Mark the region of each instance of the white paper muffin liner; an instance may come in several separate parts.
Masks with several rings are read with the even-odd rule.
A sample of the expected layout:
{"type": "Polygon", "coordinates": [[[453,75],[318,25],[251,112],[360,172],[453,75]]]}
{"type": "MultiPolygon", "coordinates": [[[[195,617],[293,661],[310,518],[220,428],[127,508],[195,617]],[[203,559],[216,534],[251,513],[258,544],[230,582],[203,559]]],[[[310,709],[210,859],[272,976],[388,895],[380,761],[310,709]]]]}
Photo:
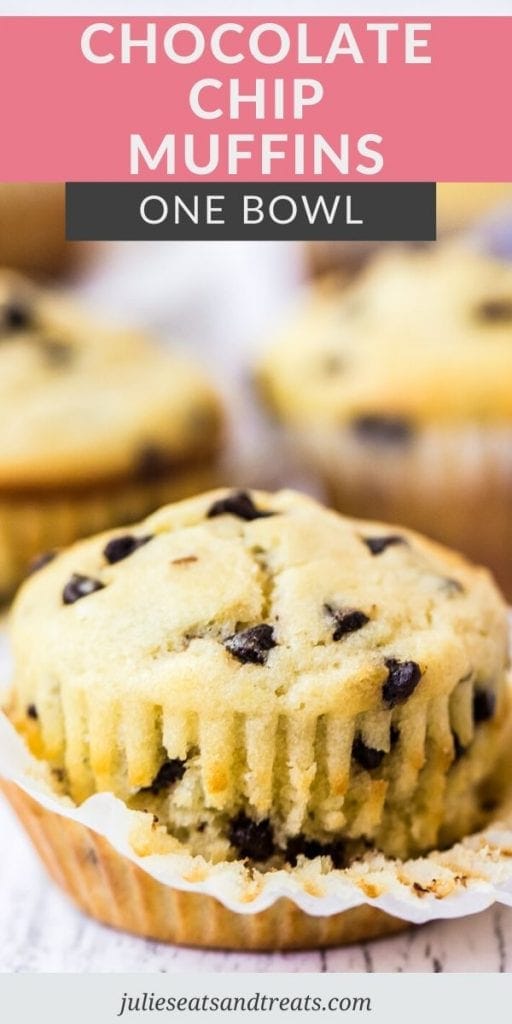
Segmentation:
{"type": "Polygon", "coordinates": [[[512,804],[502,807],[498,818],[483,831],[465,839],[448,850],[405,862],[393,861],[375,852],[344,870],[325,869],[325,859],[304,862],[297,867],[264,873],[248,869],[240,862],[225,862],[214,865],[185,853],[171,853],[137,856],[129,838],[141,823],[141,813],[129,810],[119,799],[108,793],[94,794],[78,808],[68,798],[55,795],[45,781],[43,767],[29,752],[5,715],[0,714],[0,775],[15,784],[40,805],[50,811],[84,825],[106,839],[116,851],[162,884],[176,890],[211,896],[227,908],[239,914],[255,914],[272,906],[279,899],[286,898],[307,914],[316,917],[330,916],[366,904],[408,922],[419,924],[433,919],[460,917],[478,912],[497,902],[512,906],[512,804]]]}

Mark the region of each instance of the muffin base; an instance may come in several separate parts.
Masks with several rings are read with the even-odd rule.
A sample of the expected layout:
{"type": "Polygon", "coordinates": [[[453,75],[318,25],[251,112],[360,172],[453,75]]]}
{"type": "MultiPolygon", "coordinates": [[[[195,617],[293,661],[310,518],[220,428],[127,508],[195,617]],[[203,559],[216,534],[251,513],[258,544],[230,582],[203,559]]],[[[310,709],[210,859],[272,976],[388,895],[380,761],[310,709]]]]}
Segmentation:
{"type": "Polygon", "coordinates": [[[337,914],[321,917],[308,915],[289,900],[282,898],[263,912],[240,914],[229,910],[212,897],[173,889],[156,880],[114,849],[108,840],[81,824],[44,808],[14,783],[2,780],[0,786],[30,838],[51,877],[81,909],[104,924],[144,937],[167,943],[208,948],[267,951],[332,947],[380,937],[401,931],[412,926],[407,922],[366,904],[337,914]]]}
{"type": "Polygon", "coordinates": [[[215,486],[218,482],[217,468],[213,460],[182,466],[152,480],[125,480],[86,489],[45,491],[0,493],[0,604],[8,600],[25,576],[32,560],[41,553],[67,545],[80,538],[118,525],[122,526],[138,520],[163,505],[215,486]]]}

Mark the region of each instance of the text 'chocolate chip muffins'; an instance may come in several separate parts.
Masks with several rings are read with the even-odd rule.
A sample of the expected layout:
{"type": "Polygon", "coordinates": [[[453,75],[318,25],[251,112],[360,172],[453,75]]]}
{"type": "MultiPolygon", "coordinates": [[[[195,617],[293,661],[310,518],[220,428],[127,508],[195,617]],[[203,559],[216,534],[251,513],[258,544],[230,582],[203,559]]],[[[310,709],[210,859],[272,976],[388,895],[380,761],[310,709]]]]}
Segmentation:
{"type": "Polygon", "coordinates": [[[295,864],[302,858],[329,857],[333,868],[342,867],[372,848],[403,859],[454,842],[485,821],[483,786],[492,778],[508,723],[506,607],[487,572],[413,533],[345,518],[294,492],[273,493],[215,492],[165,508],[129,531],[104,534],[79,543],[45,565],[24,584],[14,606],[12,628],[15,670],[10,717],[36,754],[51,765],[63,791],[79,803],[94,792],[109,791],[153,819],[143,853],[185,852],[215,863],[244,860],[264,871],[295,864]]]}
{"type": "Polygon", "coordinates": [[[294,319],[280,331],[258,369],[259,388],[265,402],[293,437],[294,443],[325,480],[333,502],[344,512],[406,523],[488,564],[512,595],[512,390],[509,383],[512,364],[512,266],[455,245],[444,245],[428,251],[395,250],[378,257],[351,287],[340,293],[334,282],[325,282],[310,291],[294,319]]]}
{"type": "Polygon", "coordinates": [[[6,271],[0,275],[0,598],[9,596],[34,556],[102,528],[139,518],[168,500],[183,497],[214,481],[214,462],[220,443],[221,414],[217,397],[199,369],[178,354],[171,353],[137,334],[106,329],[60,298],[6,271]]]}

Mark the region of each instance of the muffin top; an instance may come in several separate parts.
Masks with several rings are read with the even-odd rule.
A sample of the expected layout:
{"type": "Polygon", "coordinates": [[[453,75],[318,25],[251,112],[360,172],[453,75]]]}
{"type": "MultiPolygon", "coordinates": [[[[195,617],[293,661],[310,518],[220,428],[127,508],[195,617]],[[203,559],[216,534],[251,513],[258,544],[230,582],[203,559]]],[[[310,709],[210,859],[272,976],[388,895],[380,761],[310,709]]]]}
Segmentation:
{"type": "Polygon", "coordinates": [[[85,694],[89,705],[149,706],[169,712],[194,711],[219,717],[227,709],[249,715],[271,712],[352,715],[371,710],[386,710],[449,693],[458,681],[468,677],[490,685],[503,676],[507,653],[506,608],[488,573],[410,531],[345,518],[296,493],[287,490],[276,494],[218,491],[164,508],[128,531],[112,531],[81,542],[53,558],[24,584],[15,603],[12,624],[16,672],[14,687],[24,693],[59,685],[85,694]]]}
{"type": "Polygon", "coordinates": [[[258,375],[264,395],[279,416],[288,421],[346,425],[365,436],[376,435],[379,429],[396,440],[407,437],[423,422],[508,422],[512,414],[512,389],[509,382],[512,363],[512,266],[460,246],[448,245],[415,250],[394,248],[376,257],[352,285],[340,292],[333,280],[322,283],[306,295],[297,316],[281,330],[263,361],[258,375]]]}
{"type": "Polygon", "coordinates": [[[15,490],[46,487],[86,486],[115,478],[148,474],[209,453],[217,442],[220,416],[217,397],[199,369],[180,356],[150,343],[145,337],[120,330],[106,329],[57,296],[36,287],[8,271],[0,272],[0,488],[15,490]]]}

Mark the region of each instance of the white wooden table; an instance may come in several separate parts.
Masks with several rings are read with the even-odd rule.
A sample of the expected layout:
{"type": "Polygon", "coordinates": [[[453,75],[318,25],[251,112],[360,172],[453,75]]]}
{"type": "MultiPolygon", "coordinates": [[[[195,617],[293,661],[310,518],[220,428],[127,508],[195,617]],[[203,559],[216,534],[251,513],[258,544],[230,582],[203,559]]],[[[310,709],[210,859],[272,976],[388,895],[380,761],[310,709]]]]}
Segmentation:
{"type": "Polygon", "coordinates": [[[438,922],[408,931],[396,937],[334,950],[281,954],[231,953],[183,949],[140,939],[108,929],[84,917],[47,878],[33,850],[10,810],[2,799],[0,803],[0,972],[198,972],[208,971],[231,972],[257,971],[282,972],[318,971],[341,972],[476,972],[512,972],[512,908],[496,907],[470,918],[438,922]]]}

